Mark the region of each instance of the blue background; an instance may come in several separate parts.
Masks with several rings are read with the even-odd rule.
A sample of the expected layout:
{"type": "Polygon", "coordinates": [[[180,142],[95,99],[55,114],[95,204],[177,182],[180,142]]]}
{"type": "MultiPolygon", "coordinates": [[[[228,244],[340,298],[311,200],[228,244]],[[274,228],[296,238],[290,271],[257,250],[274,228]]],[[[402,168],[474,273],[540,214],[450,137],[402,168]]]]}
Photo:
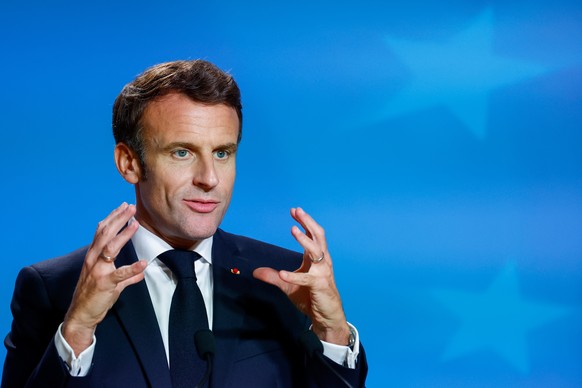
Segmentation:
{"type": "Polygon", "coordinates": [[[289,207],[301,205],[325,226],[348,319],[358,327],[370,360],[369,386],[582,386],[582,7],[579,1],[413,1],[311,2],[154,2],[20,2],[7,0],[0,5],[0,47],[1,53],[0,126],[4,140],[0,160],[2,183],[2,276],[0,284],[0,332],[8,333],[11,319],[9,303],[17,271],[24,265],[66,253],[90,242],[97,223],[122,201],[134,202],[133,189],[118,176],[113,163],[110,115],[113,100],[125,83],[149,66],[167,60],[205,58],[234,74],[243,92],[245,123],[234,199],[223,225],[224,229],[298,249],[290,234],[289,207]]]}

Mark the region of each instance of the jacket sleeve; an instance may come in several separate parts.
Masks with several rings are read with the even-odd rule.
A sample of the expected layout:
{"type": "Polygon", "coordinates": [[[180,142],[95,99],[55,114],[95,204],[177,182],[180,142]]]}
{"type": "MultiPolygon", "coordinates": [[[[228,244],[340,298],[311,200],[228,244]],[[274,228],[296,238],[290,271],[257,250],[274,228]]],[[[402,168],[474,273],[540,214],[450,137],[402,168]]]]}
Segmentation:
{"type": "Polygon", "coordinates": [[[11,305],[13,320],[10,333],[6,337],[4,343],[7,350],[2,379],[1,388],[46,386],[59,387],[66,385],[69,375],[68,370],[60,358],[54,345],[53,338],[58,326],[62,321],[64,313],[55,308],[49,296],[43,279],[34,267],[25,267],[20,272],[17,278],[11,305]]]}
{"type": "Polygon", "coordinates": [[[368,366],[364,349],[360,344],[360,350],[355,370],[342,366],[324,356],[320,357],[314,357],[306,356],[306,368],[309,382],[308,387],[349,387],[343,382],[341,378],[352,387],[365,387],[365,383],[368,370],[368,366]]]}

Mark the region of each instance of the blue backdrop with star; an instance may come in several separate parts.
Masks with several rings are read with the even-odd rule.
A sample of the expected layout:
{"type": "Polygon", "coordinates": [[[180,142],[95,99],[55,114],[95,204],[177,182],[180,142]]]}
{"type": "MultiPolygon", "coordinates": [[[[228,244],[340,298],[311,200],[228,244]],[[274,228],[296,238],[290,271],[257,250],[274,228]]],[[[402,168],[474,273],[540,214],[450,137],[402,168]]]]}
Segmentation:
{"type": "Polygon", "coordinates": [[[302,206],[325,226],[348,319],[358,328],[370,361],[369,386],[582,386],[582,6],[579,1],[456,1],[444,3],[414,0],[408,2],[362,1],[355,5],[332,2],[215,2],[176,1],[166,4],[150,1],[102,2],[2,2],[0,9],[1,62],[0,125],[5,140],[1,157],[3,270],[0,285],[0,333],[9,332],[11,319],[9,303],[17,271],[24,265],[66,253],[90,242],[97,223],[122,201],[134,202],[132,189],[119,177],[113,165],[110,120],[112,102],[123,85],[148,66],[173,59],[205,58],[232,72],[244,92],[245,132],[239,155],[235,196],[223,228],[298,250],[290,234],[289,207],[302,206]]]}

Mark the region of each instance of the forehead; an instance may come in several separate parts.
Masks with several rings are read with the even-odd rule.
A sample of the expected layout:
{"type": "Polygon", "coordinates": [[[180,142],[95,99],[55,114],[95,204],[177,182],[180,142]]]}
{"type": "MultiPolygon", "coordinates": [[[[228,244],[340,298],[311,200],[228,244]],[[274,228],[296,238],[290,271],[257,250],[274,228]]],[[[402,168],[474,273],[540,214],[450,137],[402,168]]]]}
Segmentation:
{"type": "Polygon", "coordinates": [[[234,137],[235,143],[239,130],[239,119],[235,109],[224,104],[206,104],[194,101],[181,93],[170,93],[151,102],[147,106],[142,117],[142,123],[144,140],[169,141],[179,137],[185,137],[200,141],[206,138],[217,138],[234,137]]]}

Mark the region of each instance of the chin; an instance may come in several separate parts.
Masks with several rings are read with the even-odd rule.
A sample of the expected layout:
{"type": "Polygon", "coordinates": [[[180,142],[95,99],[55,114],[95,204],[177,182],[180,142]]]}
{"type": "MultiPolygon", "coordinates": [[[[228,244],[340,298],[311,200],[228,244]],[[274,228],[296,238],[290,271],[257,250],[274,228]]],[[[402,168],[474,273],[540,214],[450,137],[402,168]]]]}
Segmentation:
{"type": "Polygon", "coordinates": [[[208,214],[210,215],[199,217],[193,217],[186,220],[182,220],[180,228],[175,232],[179,232],[183,238],[192,241],[199,241],[210,237],[214,235],[220,224],[222,218],[218,219],[214,213],[214,215],[208,214]]]}
{"type": "Polygon", "coordinates": [[[206,228],[197,228],[193,230],[187,231],[189,232],[185,234],[193,241],[202,240],[208,238],[214,235],[218,227],[219,226],[210,226],[206,228]]]}

